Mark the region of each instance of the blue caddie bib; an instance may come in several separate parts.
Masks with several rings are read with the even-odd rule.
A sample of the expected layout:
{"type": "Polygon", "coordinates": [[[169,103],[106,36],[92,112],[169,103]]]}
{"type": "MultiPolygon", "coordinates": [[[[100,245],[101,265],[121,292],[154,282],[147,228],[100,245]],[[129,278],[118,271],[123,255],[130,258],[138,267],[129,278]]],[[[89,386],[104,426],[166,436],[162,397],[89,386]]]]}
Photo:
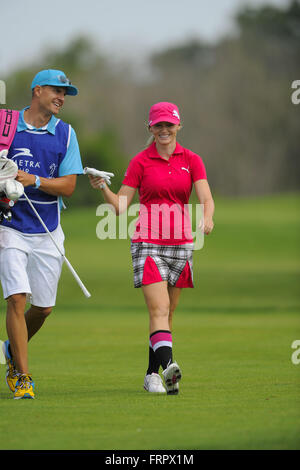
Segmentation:
{"type": "MultiPolygon", "coordinates": [[[[55,135],[51,134],[47,130],[43,131],[31,130],[27,129],[16,133],[12,143],[7,157],[13,159],[17,164],[19,169],[41,177],[52,178],[58,177],[58,169],[66,154],[70,132],[70,125],[58,120],[56,124],[55,135]]],[[[50,232],[56,229],[59,223],[60,217],[59,198],[29,186],[25,188],[25,193],[31,201],[50,232]]],[[[26,200],[27,199],[21,197],[12,208],[12,218],[11,222],[3,221],[2,225],[19,231],[25,234],[40,234],[46,232],[26,200]]]]}

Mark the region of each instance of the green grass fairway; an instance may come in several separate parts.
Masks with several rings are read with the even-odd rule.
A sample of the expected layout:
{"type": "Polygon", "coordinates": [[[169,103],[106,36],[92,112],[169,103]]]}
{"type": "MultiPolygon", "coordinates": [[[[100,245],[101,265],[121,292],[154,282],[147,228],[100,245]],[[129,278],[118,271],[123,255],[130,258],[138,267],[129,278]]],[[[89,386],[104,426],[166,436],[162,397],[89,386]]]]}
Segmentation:
{"type": "MultiPolygon", "coordinates": [[[[0,449],[43,450],[228,449],[300,449],[300,365],[292,362],[292,342],[300,338],[300,305],[299,282],[300,260],[300,195],[292,195],[263,198],[216,201],[215,230],[205,241],[204,249],[194,252],[194,288],[183,291],[173,325],[174,357],[182,367],[183,375],[178,396],[150,395],[142,389],[147,362],[148,346],[148,320],[141,290],[132,288],[132,272],[128,240],[99,240],[96,236],[96,209],[70,209],[63,214],[62,224],[66,235],[66,254],[93,296],[89,299],[85,298],[68,270],[64,267],[55,310],[41,331],[29,344],[30,369],[36,384],[36,400],[14,400],[5,383],[5,366],[0,364],[0,449]]],[[[0,339],[5,341],[5,301],[0,302],[0,339]]]]}

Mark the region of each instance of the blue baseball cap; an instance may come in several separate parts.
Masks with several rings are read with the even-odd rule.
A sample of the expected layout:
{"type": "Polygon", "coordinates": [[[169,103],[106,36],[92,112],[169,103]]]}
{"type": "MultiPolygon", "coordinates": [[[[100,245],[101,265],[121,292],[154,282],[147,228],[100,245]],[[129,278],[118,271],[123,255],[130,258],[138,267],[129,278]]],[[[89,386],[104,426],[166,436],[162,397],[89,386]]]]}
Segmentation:
{"type": "Polygon", "coordinates": [[[43,70],[37,73],[33,80],[31,85],[31,89],[34,89],[36,85],[43,86],[47,86],[45,85],[62,87],[66,88],[66,94],[74,96],[78,94],[78,89],[73,85],[72,85],[70,80],[68,79],[63,71],[51,69],[46,69],[48,70],[43,70]]]}

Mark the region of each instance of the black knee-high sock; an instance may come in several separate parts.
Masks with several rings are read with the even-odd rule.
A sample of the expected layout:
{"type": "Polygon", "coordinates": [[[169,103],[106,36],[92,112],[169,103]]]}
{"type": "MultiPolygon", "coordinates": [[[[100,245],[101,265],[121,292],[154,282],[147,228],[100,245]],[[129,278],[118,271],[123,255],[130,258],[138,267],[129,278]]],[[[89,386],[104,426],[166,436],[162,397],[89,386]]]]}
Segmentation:
{"type": "Polygon", "coordinates": [[[159,372],[160,364],[154,352],[150,341],[149,350],[149,360],[148,365],[147,374],[157,373],[159,372]]]}
{"type": "Polygon", "coordinates": [[[163,369],[166,369],[169,364],[173,362],[172,351],[172,335],[170,331],[166,330],[159,330],[154,332],[150,336],[150,340],[157,362],[161,365],[163,369]]]}

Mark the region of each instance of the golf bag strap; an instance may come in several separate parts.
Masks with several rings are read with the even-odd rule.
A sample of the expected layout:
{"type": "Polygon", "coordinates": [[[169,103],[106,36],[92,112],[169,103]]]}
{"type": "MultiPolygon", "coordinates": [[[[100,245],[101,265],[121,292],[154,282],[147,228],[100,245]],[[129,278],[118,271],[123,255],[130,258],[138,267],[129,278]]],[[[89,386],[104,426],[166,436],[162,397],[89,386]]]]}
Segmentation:
{"type": "Polygon", "coordinates": [[[1,109],[0,112],[0,150],[8,150],[10,147],[16,132],[18,123],[19,113],[18,111],[7,109],[1,109]]]}

